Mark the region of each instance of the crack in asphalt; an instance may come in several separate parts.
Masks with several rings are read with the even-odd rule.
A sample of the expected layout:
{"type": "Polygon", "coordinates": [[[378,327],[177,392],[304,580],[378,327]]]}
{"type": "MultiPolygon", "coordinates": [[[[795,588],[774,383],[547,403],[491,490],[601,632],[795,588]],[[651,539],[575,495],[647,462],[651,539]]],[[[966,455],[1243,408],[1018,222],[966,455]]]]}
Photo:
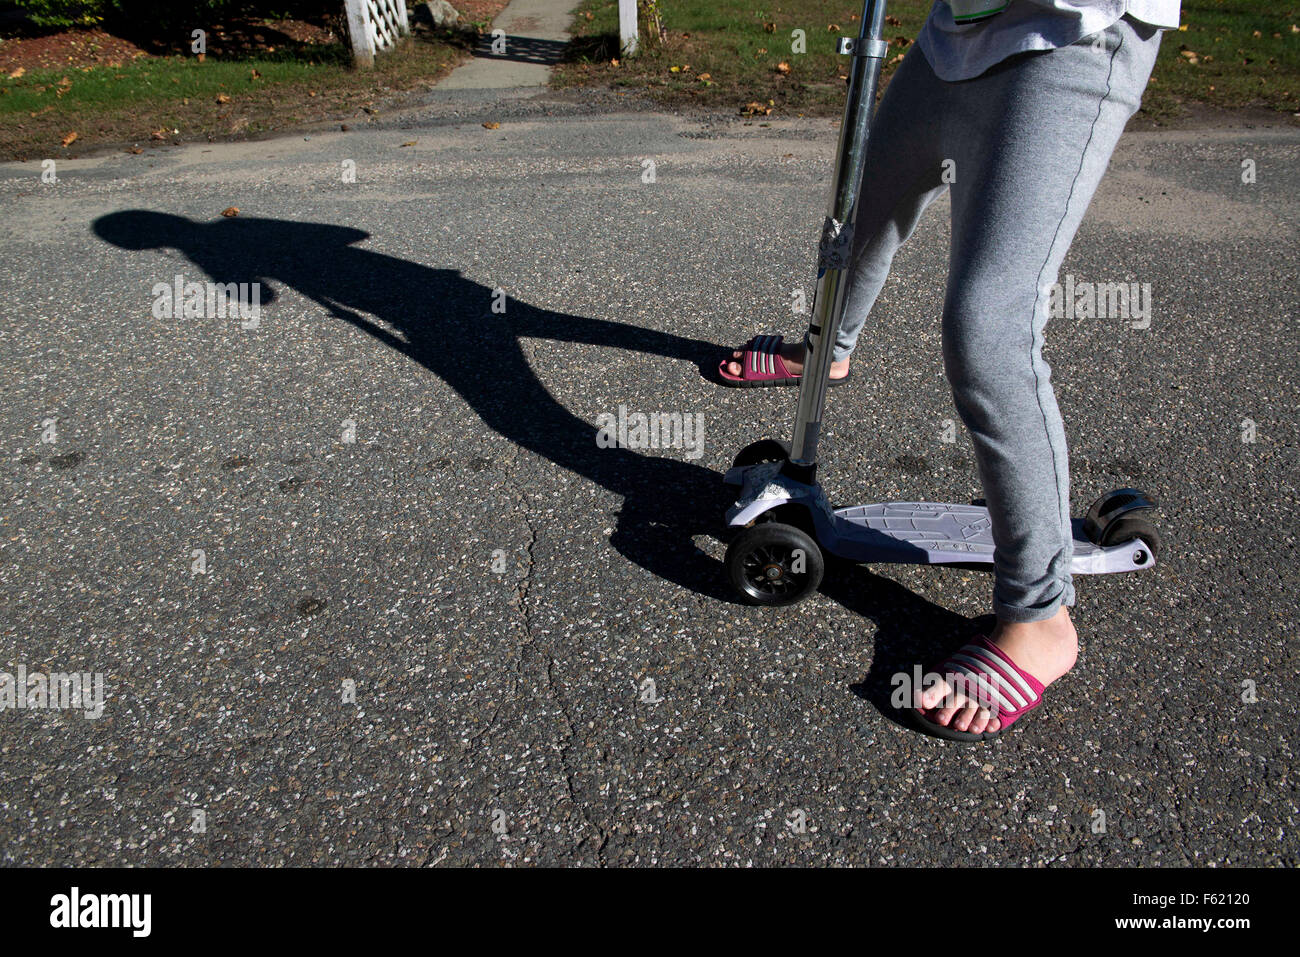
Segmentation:
{"type": "MultiPolygon", "coordinates": [[[[514,603],[519,612],[519,626],[525,634],[515,658],[516,664],[514,684],[509,697],[515,697],[524,669],[524,660],[530,649],[537,650],[529,601],[535,558],[534,550],[538,540],[537,531],[529,516],[530,505],[526,491],[514,478],[514,468],[521,453],[520,449],[506,468],[507,480],[516,491],[521,505],[521,518],[529,533],[525,549],[527,561],[523,577],[516,582],[514,603]]],[[[590,817],[586,803],[580,800],[574,781],[576,772],[569,759],[569,751],[574,735],[574,725],[565,703],[555,686],[552,672],[557,660],[548,653],[545,668],[541,670],[545,680],[544,694],[557,705],[564,727],[563,740],[555,744],[561,763],[566,792],[570,801],[578,811],[585,826],[590,827],[597,833],[599,840],[595,850],[597,863],[603,868],[607,865],[604,852],[609,840],[609,833],[590,817]]]]}

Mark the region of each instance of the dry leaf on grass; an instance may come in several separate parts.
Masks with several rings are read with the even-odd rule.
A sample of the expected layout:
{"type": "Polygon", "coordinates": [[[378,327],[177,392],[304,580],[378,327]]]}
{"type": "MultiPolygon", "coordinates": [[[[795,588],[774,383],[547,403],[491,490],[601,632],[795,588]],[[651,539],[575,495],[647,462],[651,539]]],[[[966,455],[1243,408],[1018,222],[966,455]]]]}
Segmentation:
{"type": "Polygon", "coordinates": [[[775,71],[783,75],[787,75],[791,72],[791,68],[788,62],[782,61],[775,66],[775,71]]]}
{"type": "Polygon", "coordinates": [[[72,131],[66,134],[62,137],[61,146],[66,147],[78,139],[78,132],[72,131]]]}
{"type": "Polygon", "coordinates": [[[231,99],[229,95],[224,93],[219,93],[216,97],[216,102],[220,104],[228,103],[231,99]]]}
{"type": "Polygon", "coordinates": [[[16,79],[22,77],[26,72],[25,67],[18,67],[8,74],[8,79],[16,79]]]}

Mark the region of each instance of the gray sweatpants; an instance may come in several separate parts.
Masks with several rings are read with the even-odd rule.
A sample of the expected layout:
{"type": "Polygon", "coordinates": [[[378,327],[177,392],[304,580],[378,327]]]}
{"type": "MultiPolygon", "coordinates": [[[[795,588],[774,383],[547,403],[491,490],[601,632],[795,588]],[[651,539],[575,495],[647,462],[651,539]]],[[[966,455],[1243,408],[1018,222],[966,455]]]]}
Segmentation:
{"type": "Polygon", "coordinates": [[[952,240],[942,326],[944,364],[957,409],[972,438],[995,541],[994,611],[1002,620],[1023,622],[1047,619],[1074,602],[1067,446],[1063,425],[1042,351],[1049,291],[1128,118],[1137,110],[1159,47],[1159,31],[1125,18],[1099,35],[1053,51],[1016,55],[970,81],[940,81],[916,45],[908,52],[880,102],[869,139],[846,311],[833,353],[836,360],[849,356],[885,280],[894,254],[912,232],[926,206],[951,188],[952,240]]]}

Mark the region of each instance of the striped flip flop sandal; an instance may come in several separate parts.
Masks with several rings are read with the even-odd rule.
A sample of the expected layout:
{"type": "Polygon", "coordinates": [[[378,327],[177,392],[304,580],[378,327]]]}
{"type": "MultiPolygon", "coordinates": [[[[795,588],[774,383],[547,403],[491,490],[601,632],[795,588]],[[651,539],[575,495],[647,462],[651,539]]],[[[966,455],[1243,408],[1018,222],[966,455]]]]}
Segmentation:
{"type": "Polygon", "coordinates": [[[928,672],[942,675],[945,681],[968,699],[972,699],[995,714],[1001,724],[997,732],[970,733],[937,723],[928,717],[926,709],[914,707],[908,710],[916,727],[924,733],[948,740],[971,742],[990,740],[1003,734],[1022,717],[1040,706],[1045,687],[1034,677],[1020,668],[984,635],[978,635],[972,643],[967,644],[928,672]]]}
{"type": "MultiPolygon", "coordinates": [[[[729,362],[737,361],[734,357],[723,359],[718,366],[719,377],[724,385],[742,388],[798,386],[801,376],[790,372],[780,354],[783,336],[755,336],[744,346],[742,360],[742,374],[738,376],[731,374],[726,368],[729,362]]],[[[849,380],[853,374],[851,369],[844,377],[829,379],[829,387],[838,386],[849,380]]]]}

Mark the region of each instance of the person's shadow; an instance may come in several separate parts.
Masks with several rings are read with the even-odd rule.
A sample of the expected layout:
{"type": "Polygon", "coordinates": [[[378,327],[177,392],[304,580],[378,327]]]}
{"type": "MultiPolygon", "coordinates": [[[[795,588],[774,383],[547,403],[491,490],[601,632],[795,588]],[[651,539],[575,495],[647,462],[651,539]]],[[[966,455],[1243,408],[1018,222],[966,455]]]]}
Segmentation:
{"type": "MultiPolygon", "coordinates": [[[[596,444],[597,424],[579,419],[558,403],[534,373],[519,344],[526,337],[617,347],[645,353],[647,369],[667,358],[694,362],[708,379],[723,352],[716,344],[620,323],[550,311],[508,298],[505,314],[492,313],[494,291],[447,269],[437,269],[354,246],[370,234],[338,225],[234,216],[206,223],[156,211],[128,210],[105,215],[92,224],[96,236],[118,247],[135,250],[171,248],[181,252],[217,283],[260,283],[262,306],[276,299],[271,282],[283,283],[444,379],[497,434],[623,497],[623,505],[610,541],[620,554],[659,577],[711,598],[734,601],[720,563],[695,546],[694,536],[723,537],[722,513],[735,497],[716,472],[681,460],[596,444]]],[[[868,679],[854,689],[880,707],[888,702],[887,676],[913,635],[945,636],[969,622],[860,567],[844,566],[828,576],[822,591],[878,623],[877,652],[868,679]]]]}

